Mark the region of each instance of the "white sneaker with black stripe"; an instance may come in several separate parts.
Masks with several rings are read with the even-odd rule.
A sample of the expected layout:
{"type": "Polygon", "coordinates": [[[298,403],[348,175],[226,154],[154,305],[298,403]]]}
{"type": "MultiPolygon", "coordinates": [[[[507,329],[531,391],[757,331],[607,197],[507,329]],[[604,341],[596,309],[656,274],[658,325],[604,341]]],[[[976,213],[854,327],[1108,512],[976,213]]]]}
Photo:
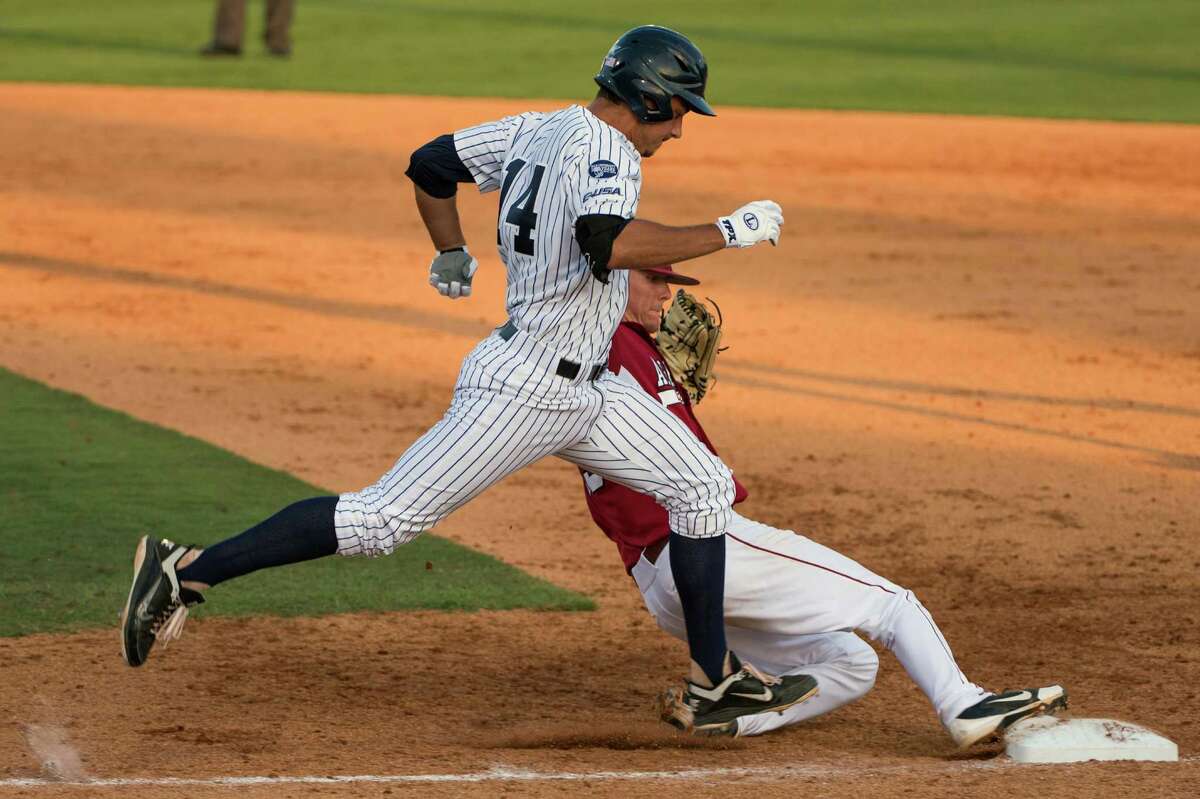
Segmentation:
{"type": "Polygon", "coordinates": [[[991,695],[964,710],[947,725],[947,730],[957,745],[963,749],[990,738],[997,737],[1015,722],[1028,717],[1045,713],[1054,713],[1067,707],[1067,693],[1061,685],[1051,685],[1046,687],[1007,691],[991,695]]]}

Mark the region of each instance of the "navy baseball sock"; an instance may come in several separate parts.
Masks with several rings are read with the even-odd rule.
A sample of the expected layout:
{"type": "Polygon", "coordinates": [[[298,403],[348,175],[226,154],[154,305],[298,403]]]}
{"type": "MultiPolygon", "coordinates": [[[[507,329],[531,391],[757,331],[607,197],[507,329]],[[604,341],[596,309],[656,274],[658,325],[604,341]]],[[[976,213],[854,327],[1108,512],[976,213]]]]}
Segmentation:
{"type": "Polygon", "coordinates": [[[336,553],[338,544],[334,526],[334,511],[339,497],[325,496],[299,501],[285,508],[266,520],[240,534],[205,549],[195,561],[176,572],[181,581],[192,581],[214,586],[226,580],[264,568],[304,561],[336,553]]]}
{"type": "Polygon", "coordinates": [[[715,687],[722,679],[727,646],[723,613],[726,544],[724,536],[704,538],[688,538],[672,532],[669,541],[671,568],[683,610],[691,658],[701,667],[715,687]]]}

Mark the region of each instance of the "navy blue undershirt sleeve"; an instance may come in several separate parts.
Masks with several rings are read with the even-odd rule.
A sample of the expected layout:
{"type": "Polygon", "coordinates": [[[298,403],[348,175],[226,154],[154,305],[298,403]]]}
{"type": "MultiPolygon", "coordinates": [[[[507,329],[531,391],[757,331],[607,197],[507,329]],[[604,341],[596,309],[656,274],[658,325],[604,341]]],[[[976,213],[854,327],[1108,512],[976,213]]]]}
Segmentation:
{"type": "Polygon", "coordinates": [[[412,181],[430,195],[436,198],[445,199],[455,196],[457,192],[457,183],[474,183],[474,177],[459,157],[452,134],[444,134],[427,143],[412,153],[409,166],[405,173],[412,181]]]}
{"type": "Polygon", "coordinates": [[[608,283],[609,275],[608,263],[611,257],[613,242],[631,220],[617,215],[597,214],[589,214],[578,217],[575,228],[575,237],[582,251],[587,257],[594,277],[604,283],[608,283]]]}

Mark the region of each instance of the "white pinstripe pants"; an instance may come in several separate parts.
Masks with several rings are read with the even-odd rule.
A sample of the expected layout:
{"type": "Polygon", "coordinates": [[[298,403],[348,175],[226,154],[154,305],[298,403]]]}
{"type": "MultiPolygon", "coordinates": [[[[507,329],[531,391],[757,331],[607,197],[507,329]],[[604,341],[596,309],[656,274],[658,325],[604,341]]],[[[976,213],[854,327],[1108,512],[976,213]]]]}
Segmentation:
{"type": "Polygon", "coordinates": [[[449,410],[435,426],[418,439],[376,483],[357,492],[341,494],[335,513],[340,555],[385,555],[429,529],[500,479],[546,456],[555,454],[593,473],[653,496],[668,512],[672,531],[692,538],[722,535],[728,525],[734,490],[731,472],[671,413],[633,382],[606,371],[594,382],[589,382],[587,364],[572,381],[554,374],[560,357],[520,331],[506,341],[493,332],[464,359],[449,410]]]}
{"type": "MultiPolygon", "coordinates": [[[[782,713],[766,713],[739,720],[740,735],[754,735],[824,714],[860,698],[873,687],[879,660],[870,646],[852,631],[860,631],[890,649],[931,703],[943,724],[987,694],[963,675],[934,620],[913,593],[877,575],[851,559],[794,532],[758,523],[733,512],[726,537],[725,622],[730,649],[770,674],[809,674],[818,681],[819,695],[782,713]]],[[[674,583],[668,545],[653,564],[643,557],[632,570],[645,604],[661,629],[682,640],[687,641],[682,609],[674,583]]]]}

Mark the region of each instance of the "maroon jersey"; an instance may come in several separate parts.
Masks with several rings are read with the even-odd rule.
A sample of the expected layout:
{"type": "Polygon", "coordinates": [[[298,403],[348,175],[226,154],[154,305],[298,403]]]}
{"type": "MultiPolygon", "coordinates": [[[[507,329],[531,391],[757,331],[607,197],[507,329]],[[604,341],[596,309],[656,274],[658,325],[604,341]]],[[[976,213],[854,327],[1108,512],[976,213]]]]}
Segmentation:
{"type": "MultiPolygon", "coordinates": [[[[589,509],[595,522],[617,546],[627,570],[631,572],[643,549],[667,537],[670,532],[667,512],[651,497],[582,470],[589,509]]],[[[711,452],[717,453],[695,416],[686,390],[675,381],[651,337],[641,325],[624,320],[615,332],[608,362],[609,369],[615,373],[628,372],[651,396],[660,401],[684,423],[711,452]]],[[[749,492],[735,479],[735,504],[744,500],[749,492]]]]}

